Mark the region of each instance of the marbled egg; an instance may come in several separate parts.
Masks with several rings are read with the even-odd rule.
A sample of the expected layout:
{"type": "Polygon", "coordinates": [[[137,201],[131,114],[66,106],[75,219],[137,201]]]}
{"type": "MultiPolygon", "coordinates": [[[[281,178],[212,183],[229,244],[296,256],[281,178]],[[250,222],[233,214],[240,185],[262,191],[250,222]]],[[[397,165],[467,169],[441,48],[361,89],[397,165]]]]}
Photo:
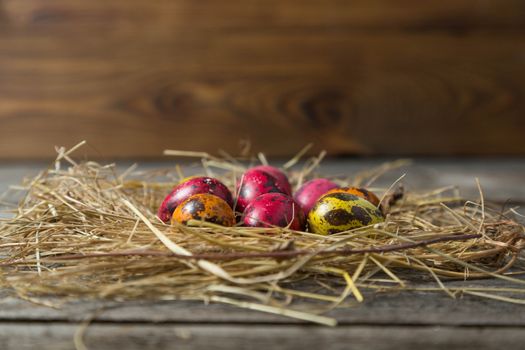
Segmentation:
{"type": "Polygon", "coordinates": [[[305,214],[308,214],[315,203],[318,199],[328,191],[339,186],[335,183],[325,178],[317,178],[312,180],[305,182],[297,191],[294,196],[294,200],[301,206],[305,214]]]}
{"type": "Polygon", "coordinates": [[[327,194],[330,193],[334,193],[341,192],[351,194],[365,199],[376,206],[376,207],[380,204],[380,199],[372,192],[364,188],[352,187],[338,187],[340,188],[335,188],[328,191],[327,194]]]}
{"type": "Polygon", "coordinates": [[[281,185],[277,179],[274,176],[267,172],[259,169],[250,169],[243,174],[237,185],[237,195],[238,193],[236,209],[237,212],[243,213],[247,205],[261,195],[268,193],[282,193],[286,194],[287,189],[281,185]]]}
{"type": "Polygon", "coordinates": [[[202,193],[191,196],[178,205],[175,209],[170,222],[177,222],[185,225],[191,219],[209,222],[224,226],[233,226],[235,223],[235,218],[233,210],[228,203],[219,197],[208,193],[202,193]]]}
{"type": "Polygon", "coordinates": [[[233,207],[233,200],[232,195],[228,188],[223,183],[216,179],[208,177],[193,177],[179,184],[167,195],[158,210],[157,216],[164,222],[168,222],[170,219],[176,207],[190,196],[201,193],[206,193],[217,196],[224,200],[231,207],[233,207]]]}
{"type": "Polygon", "coordinates": [[[277,185],[284,191],[282,192],[291,196],[292,192],[291,186],[289,180],[287,176],[284,172],[277,168],[272,166],[266,165],[261,165],[250,168],[249,170],[260,170],[268,173],[277,179],[277,185]]]}
{"type": "Polygon", "coordinates": [[[360,197],[348,193],[340,192],[328,193],[322,196],[316,203],[308,215],[308,223],[309,231],[317,234],[326,235],[383,222],[384,218],[380,210],[375,207],[372,203],[360,197]]]}
{"type": "Polygon", "coordinates": [[[288,195],[280,193],[267,193],[259,196],[247,206],[244,212],[242,221],[245,226],[258,227],[288,227],[293,230],[304,230],[305,222],[305,216],[300,206],[288,195]]]}

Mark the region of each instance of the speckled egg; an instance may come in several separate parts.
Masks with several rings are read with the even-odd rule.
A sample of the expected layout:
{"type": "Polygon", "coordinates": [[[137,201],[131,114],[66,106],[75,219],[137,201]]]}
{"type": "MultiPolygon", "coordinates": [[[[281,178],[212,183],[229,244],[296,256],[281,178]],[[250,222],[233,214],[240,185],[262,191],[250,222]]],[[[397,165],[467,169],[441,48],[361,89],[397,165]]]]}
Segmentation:
{"type": "Polygon", "coordinates": [[[220,197],[207,193],[202,193],[191,196],[178,205],[174,211],[171,220],[172,223],[177,222],[185,225],[190,219],[201,220],[225,226],[233,226],[235,223],[235,218],[234,213],[229,204],[220,197]]]}
{"type": "Polygon", "coordinates": [[[360,197],[348,193],[340,192],[324,194],[314,206],[308,215],[308,225],[310,232],[323,235],[331,234],[369,225],[379,223],[384,221],[383,214],[370,202],[360,197]]]}
{"type": "Polygon", "coordinates": [[[282,187],[278,180],[268,172],[257,169],[250,169],[243,174],[237,185],[237,191],[238,195],[236,209],[237,212],[243,213],[247,205],[261,195],[268,193],[286,193],[286,188],[282,187]]]}
{"type": "Polygon", "coordinates": [[[233,208],[233,201],[232,194],[226,186],[218,180],[210,177],[192,177],[186,181],[175,186],[171,193],[167,195],[158,210],[157,216],[164,222],[168,222],[170,219],[176,207],[190,196],[201,193],[208,193],[217,196],[226,201],[229,206],[233,208]]]}
{"type": "Polygon", "coordinates": [[[352,187],[342,187],[338,188],[335,188],[328,191],[327,194],[329,193],[333,193],[342,192],[358,196],[365,199],[376,206],[376,207],[380,204],[380,199],[372,192],[364,188],[352,187]]]}
{"type": "Polygon", "coordinates": [[[242,221],[245,226],[256,227],[288,227],[293,230],[304,230],[305,222],[305,216],[300,206],[288,195],[280,193],[267,193],[258,197],[247,206],[244,212],[242,221]]]}
{"type": "Polygon", "coordinates": [[[272,166],[266,165],[259,165],[261,166],[256,166],[249,169],[250,170],[260,170],[268,173],[277,179],[277,183],[280,188],[282,188],[283,192],[284,193],[290,195],[292,194],[292,189],[289,181],[287,176],[284,172],[277,168],[272,166]]]}
{"type": "Polygon", "coordinates": [[[335,183],[325,178],[317,178],[312,180],[305,182],[297,191],[294,196],[295,201],[301,206],[305,214],[308,214],[315,203],[320,197],[328,191],[339,186],[335,183]]]}

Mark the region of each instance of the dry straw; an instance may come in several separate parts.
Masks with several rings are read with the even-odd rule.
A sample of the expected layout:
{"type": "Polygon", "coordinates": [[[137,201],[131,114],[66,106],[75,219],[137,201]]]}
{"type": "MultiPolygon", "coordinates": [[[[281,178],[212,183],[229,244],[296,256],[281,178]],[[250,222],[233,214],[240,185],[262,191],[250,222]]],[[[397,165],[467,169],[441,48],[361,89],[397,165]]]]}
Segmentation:
{"type": "MultiPolygon", "coordinates": [[[[12,217],[0,221],[0,248],[1,284],[22,298],[36,302],[58,302],[89,298],[120,300],[196,300],[229,304],[328,325],[336,325],[335,319],[321,315],[332,308],[350,306],[363,301],[368,292],[417,290],[445,292],[452,297],[467,294],[509,302],[524,303],[517,295],[525,293],[525,281],[512,276],[523,271],[514,267],[524,243],[524,227],[508,217],[509,213],[493,211],[486,206],[480,187],[480,201],[463,201],[452,188],[445,188],[423,193],[402,192],[397,184],[385,191],[382,201],[383,208],[387,213],[386,223],[327,236],[322,236],[280,228],[263,229],[239,227],[227,228],[204,222],[190,222],[190,226],[172,226],[161,223],[155,216],[156,207],[173,185],[173,181],[156,181],[158,174],[177,179],[183,175],[179,167],[147,173],[133,173],[133,168],[119,175],[114,165],[104,166],[94,162],[76,162],[70,156],[82,143],[69,150],[59,149],[54,165],[19,187],[23,194],[17,206],[11,209],[12,217]],[[462,280],[487,277],[506,280],[505,287],[470,287],[466,285],[447,285],[448,280],[462,280]],[[420,282],[429,278],[436,283],[421,286],[420,282]]],[[[199,152],[165,151],[169,155],[198,157],[205,171],[232,187],[245,165],[224,153],[219,157],[199,152]]],[[[298,186],[316,171],[324,154],[299,163],[301,153],[285,165],[294,186],[298,186]],[[290,171],[301,164],[302,169],[290,171]]],[[[393,167],[400,166],[399,162],[385,165],[344,180],[339,180],[341,184],[367,185],[393,167]]],[[[261,153],[257,159],[267,162],[261,153]]]]}

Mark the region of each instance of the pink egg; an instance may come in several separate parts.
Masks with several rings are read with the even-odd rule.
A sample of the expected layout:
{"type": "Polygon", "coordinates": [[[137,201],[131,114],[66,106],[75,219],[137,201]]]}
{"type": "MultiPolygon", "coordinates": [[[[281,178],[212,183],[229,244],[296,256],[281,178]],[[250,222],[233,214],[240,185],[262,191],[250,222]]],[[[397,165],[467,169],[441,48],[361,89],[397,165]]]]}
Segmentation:
{"type": "Polygon", "coordinates": [[[197,194],[208,193],[221,198],[231,207],[233,207],[233,199],[230,191],[223,183],[216,179],[208,177],[193,177],[186,181],[175,186],[171,193],[167,195],[158,210],[157,216],[164,222],[169,222],[176,207],[185,200],[191,196],[197,194]]]}
{"type": "Polygon", "coordinates": [[[237,185],[237,195],[238,193],[236,211],[241,213],[245,211],[246,206],[262,194],[271,193],[286,193],[287,189],[283,187],[276,177],[265,171],[258,169],[248,169],[242,176],[237,185]]]}
{"type": "Polygon", "coordinates": [[[318,178],[305,182],[298,190],[294,196],[295,201],[300,205],[306,215],[308,214],[318,199],[324,194],[328,191],[339,186],[335,183],[325,178],[318,178]]]}
{"type": "Polygon", "coordinates": [[[305,215],[300,207],[291,197],[281,193],[268,193],[259,196],[246,207],[242,221],[245,226],[256,227],[288,227],[293,230],[304,230],[305,222],[305,215]]]}
{"type": "Polygon", "coordinates": [[[284,172],[277,168],[272,166],[266,165],[259,165],[261,166],[256,166],[249,169],[250,170],[260,170],[268,173],[276,178],[278,182],[279,187],[283,189],[285,194],[291,195],[292,191],[290,183],[287,176],[284,172]]]}

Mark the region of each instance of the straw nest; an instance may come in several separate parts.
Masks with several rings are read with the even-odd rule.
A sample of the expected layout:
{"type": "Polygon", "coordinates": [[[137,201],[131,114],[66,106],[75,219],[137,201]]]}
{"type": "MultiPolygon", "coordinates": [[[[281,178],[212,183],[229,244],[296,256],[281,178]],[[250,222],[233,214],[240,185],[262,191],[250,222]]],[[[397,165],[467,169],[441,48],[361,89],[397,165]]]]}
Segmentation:
{"type": "MultiPolygon", "coordinates": [[[[321,315],[325,311],[362,302],[365,292],[417,290],[414,282],[431,279],[436,282],[422,289],[443,292],[455,297],[464,293],[522,304],[522,299],[507,296],[505,292],[524,293],[525,282],[508,273],[517,260],[524,243],[524,227],[501,212],[491,210],[484,202],[482,194],[477,202],[464,200],[449,188],[420,193],[405,192],[397,183],[382,191],[382,205],[387,214],[385,223],[327,236],[322,236],[280,228],[267,229],[238,227],[228,228],[202,222],[190,222],[189,226],[172,226],[161,223],[155,216],[156,208],[181,174],[179,167],[147,173],[134,173],[133,168],[118,175],[115,165],[103,165],[88,161],[77,163],[70,156],[80,145],[69,150],[60,149],[55,164],[19,187],[23,194],[17,206],[10,209],[13,217],[0,221],[0,282],[21,298],[37,302],[51,298],[56,302],[90,298],[121,300],[197,300],[229,304],[334,326],[335,320],[321,315]],[[485,277],[505,279],[509,288],[491,289],[446,286],[446,279],[464,280],[485,277]],[[159,175],[174,180],[158,182],[159,175]]],[[[232,188],[244,165],[228,156],[216,157],[200,153],[171,151],[166,154],[201,157],[204,172],[220,171],[220,175],[213,174],[232,188]]],[[[298,164],[299,155],[284,165],[295,188],[312,175],[322,159],[322,155],[298,164]]],[[[342,185],[356,185],[369,183],[396,164],[389,164],[338,182],[342,185]]]]}

